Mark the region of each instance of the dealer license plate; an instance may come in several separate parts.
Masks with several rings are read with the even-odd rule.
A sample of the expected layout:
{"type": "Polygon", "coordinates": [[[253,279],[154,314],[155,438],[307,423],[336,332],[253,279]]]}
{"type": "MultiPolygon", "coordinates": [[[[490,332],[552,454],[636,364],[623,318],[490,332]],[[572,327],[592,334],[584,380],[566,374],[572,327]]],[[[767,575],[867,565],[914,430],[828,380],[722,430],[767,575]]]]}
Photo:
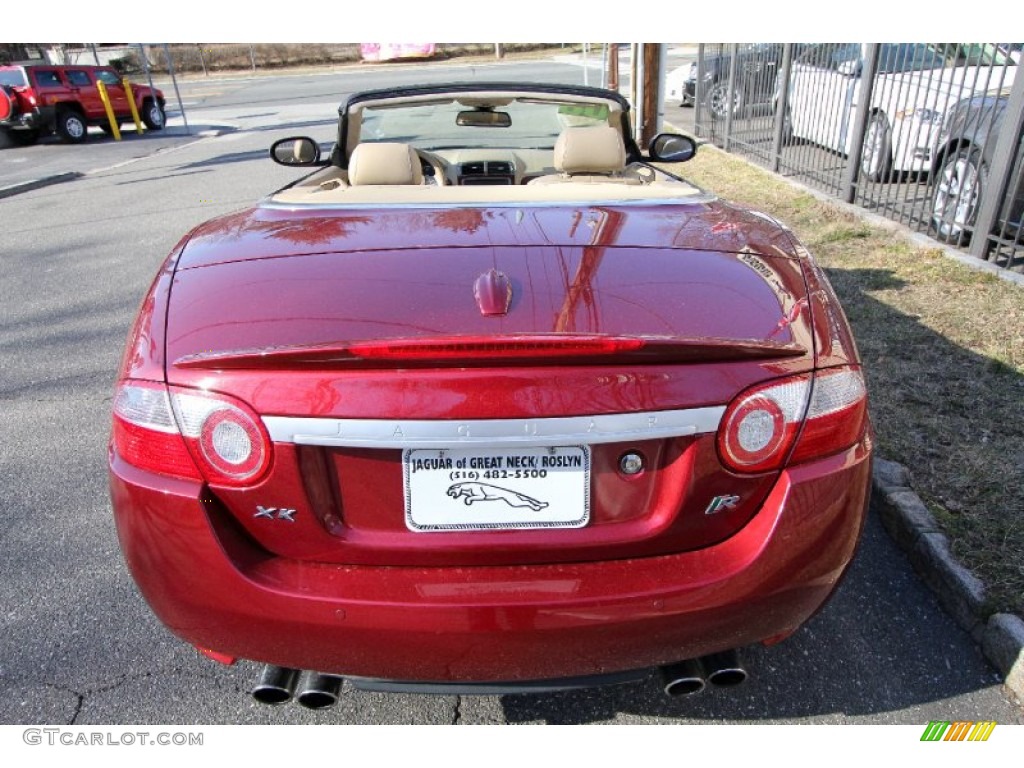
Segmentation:
{"type": "Polygon", "coordinates": [[[403,454],[406,524],[413,531],[453,531],[503,529],[572,528],[586,526],[590,512],[590,452],[587,446],[558,447],[446,449],[406,449],[403,454]]]}

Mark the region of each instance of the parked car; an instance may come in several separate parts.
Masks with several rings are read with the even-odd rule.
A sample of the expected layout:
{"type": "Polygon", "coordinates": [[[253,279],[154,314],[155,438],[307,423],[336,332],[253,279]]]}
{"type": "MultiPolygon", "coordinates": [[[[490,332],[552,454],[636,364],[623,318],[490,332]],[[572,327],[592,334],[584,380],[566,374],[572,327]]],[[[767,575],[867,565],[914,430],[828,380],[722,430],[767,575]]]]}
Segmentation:
{"type": "MultiPolygon", "coordinates": [[[[775,92],[777,76],[782,66],[784,45],[777,43],[740,44],[737,49],[737,63],[733,87],[728,87],[732,57],[729,45],[722,52],[705,55],[703,75],[704,79],[703,94],[704,103],[714,118],[723,120],[730,108],[736,115],[749,107],[770,103],[775,92]]],[[[698,63],[695,61],[672,70],[666,78],[667,98],[684,106],[693,106],[696,100],[698,72],[698,63]]],[[[798,43],[795,47],[796,54],[805,46],[798,43]]]]}
{"type": "MultiPolygon", "coordinates": [[[[964,244],[971,238],[980,206],[982,191],[986,186],[996,144],[1000,135],[1009,98],[1009,88],[992,93],[970,97],[957,103],[948,113],[934,153],[931,206],[932,222],[937,237],[946,242],[964,244]]],[[[1024,214],[1024,136],[1017,143],[1014,165],[996,224],[996,230],[1013,239],[1020,231],[1024,214]]]]}
{"type": "MultiPolygon", "coordinates": [[[[870,116],[864,139],[860,169],[862,177],[875,181],[888,180],[894,171],[928,171],[933,163],[932,152],[947,110],[963,96],[1012,84],[1017,66],[993,45],[906,43],[882,43],[871,98],[870,116]]],[[[789,109],[786,133],[791,139],[808,141],[848,155],[853,136],[852,125],[863,86],[862,77],[868,47],[858,43],[830,43],[812,46],[795,61],[790,80],[789,109]]]]}
{"type": "Polygon", "coordinates": [[[1021,52],[1024,47],[1024,43],[1006,43],[999,46],[1000,50],[1008,56],[1015,64],[1019,64],[1021,56],[1021,52]]]}
{"type": "MultiPolygon", "coordinates": [[[[41,136],[56,132],[64,142],[77,143],[87,140],[88,126],[95,125],[110,132],[110,123],[96,83],[104,82],[116,118],[120,123],[133,120],[127,92],[122,78],[113,68],[92,66],[14,65],[0,67],[0,128],[14,144],[31,145],[41,136]]],[[[131,88],[137,111],[148,129],[162,130],[165,120],[165,98],[160,90],[153,91],[148,87],[133,84],[131,88]]]]}
{"type": "Polygon", "coordinates": [[[117,379],[109,460],[113,511],[127,566],[158,617],[178,636],[219,661],[254,660],[267,665],[253,694],[262,702],[334,703],[344,676],[358,688],[443,692],[544,691],[637,678],[656,666],[672,695],[745,679],[738,648],[778,642],[798,630],[830,597],[854,554],[868,502],[872,445],[863,372],[847,322],[822,270],[789,230],[764,214],[729,204],[652,164],[684,161],[697,151],[691,138],[662,133],[643,155],[630,133],[629,103],[615,91],[562,85],[463,83],[369,91],[352,95],[341,109],[336,143],[325,158],[310,136],[275,141],[273,159],[314,171],[248,209],[203,223],[183,238],[160,268],[135,321],[117,379]]]}

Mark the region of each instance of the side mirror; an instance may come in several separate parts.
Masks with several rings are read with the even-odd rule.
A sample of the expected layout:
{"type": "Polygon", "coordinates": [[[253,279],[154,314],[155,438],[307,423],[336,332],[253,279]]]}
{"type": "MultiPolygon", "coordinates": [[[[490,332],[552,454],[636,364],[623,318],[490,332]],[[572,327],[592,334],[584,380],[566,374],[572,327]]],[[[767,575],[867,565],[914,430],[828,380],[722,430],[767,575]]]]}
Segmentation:
{"type": "Polygon", "coordinates": [[[662,133],[654,137],[649,148],[649,155],[651,160],[665,162],[686,162],[695,156],[697,151],[697,144],[692,138],[678,134],[662,133]]]}
{"type": "Polygon", "coordinates": [[[270,149],[271,158],[277,163],[288,166],[312,166],[321,164],[321,160],[319,144],[313,139],[306,137],[290,137],[273,143],[270,149]]]}

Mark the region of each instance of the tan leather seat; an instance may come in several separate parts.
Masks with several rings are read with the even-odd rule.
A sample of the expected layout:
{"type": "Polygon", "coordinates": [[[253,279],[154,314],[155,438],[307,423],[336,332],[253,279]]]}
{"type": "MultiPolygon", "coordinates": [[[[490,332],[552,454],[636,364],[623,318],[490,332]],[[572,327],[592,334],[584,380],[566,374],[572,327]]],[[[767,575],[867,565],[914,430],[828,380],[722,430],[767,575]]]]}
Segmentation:
{"type": "Polygon", "coordinates": [[[408,185],[419,185],[423,183],[422,168],[419,157],[414,148],[409,145],[401,143],[380,142],[358,144],[353,151],[349,160],[348,171],[349,186],[408,185]]]}
{"type": "Polygon", "coordinates": [[[554,149],[554,166],[559,173],[532,179],[529,184],[545,184],[575,182],[641,184],[641,179],[626,172],[626,154],[621,135],[616,129],[610,126],[582,126],[566,128],[560,135],[554,149]]]}

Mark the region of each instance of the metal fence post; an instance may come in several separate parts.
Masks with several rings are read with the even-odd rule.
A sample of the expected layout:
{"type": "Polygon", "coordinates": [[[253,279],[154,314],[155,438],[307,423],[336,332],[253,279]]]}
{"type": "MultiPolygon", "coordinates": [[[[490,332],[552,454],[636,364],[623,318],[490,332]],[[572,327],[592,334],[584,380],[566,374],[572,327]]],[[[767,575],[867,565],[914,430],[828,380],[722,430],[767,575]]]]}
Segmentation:
{"type": "Polygon", "coordinates": [[[733,97],[736,79],[736,72],[738,52],[738,44],[732,43],[729,48],[730,54],[730,60],[728,80],[727,103],[725,118],[725,133],[724,150],[729,153],[731,146],[733,114],[733,97]]]}
{"type": "Polygon", "coordinates": [[[702,86],[704,77],[705,47],[705,43],[699,43],[698,47],[697,70],[697,78],[695,82],[694,93],[694,120],[695,132],[698,136],[702,135],[703,90],[702,86]]]}
{"type": "MultiPolygon", "coordinates": [[[[168,44],[162,44],[167,58],[169,71],[181,114],[183,119],[186,134],[191,135],[191,132],[183,105],[174,69],[170,50],[168,44]]],[[[166,111],[165,113],[165,123],[166,121],[166,111]]]]}
{"type": "Polygon", "coordinates": [[[851,203],[855,201],[865,132],[870,115],[870,111],[873,87],[879,58],[880,43],[866,45],[866,54],[863,69],[859,75],[861,82],[853,125],[853,131],[847,163],[844,168],[841,185],[842,195],[845,202],[851,203]]]}
{"type": "Polygon", "coordinates": [[[780,172],[781,158],[785,129],[785,119],[788,111],[789,101],[790,80],[792,67],[793,44],[785,43],[783,49],[783,59],[781,72],[779,76],[779,89],[776,107],[771,168],[773,172],[780,172]]]}
{"type": "Polygon", "coordinates": [[[203,70],[204,76],[208,76],[208,72],[203,51],[202,44],[196,44],[196,48],[198,52],[202,69],[203,70]]]}
{"type": "Polygon", "coordinates": [[[634,44],[634,64],[631,84],[634,121],[633,135],[639,146],[642,139],[642,135],[644,123],[647,118],[645,111],[645,102],[643,96],[643,85],[645,81],[644,71],[645,57],[645,43],[634,44]]]}
{"type": "Polygon", "coordinates": [[[970,255],[987,260],[989,252],[989,235],[994,229],[997,223],[999,211],[1007,194],[1015,156],[1024,124],[1024,78],[1015,78],[1003,117],[986,184],[982,184],[981,198],[970,248],[970,255]]]}

